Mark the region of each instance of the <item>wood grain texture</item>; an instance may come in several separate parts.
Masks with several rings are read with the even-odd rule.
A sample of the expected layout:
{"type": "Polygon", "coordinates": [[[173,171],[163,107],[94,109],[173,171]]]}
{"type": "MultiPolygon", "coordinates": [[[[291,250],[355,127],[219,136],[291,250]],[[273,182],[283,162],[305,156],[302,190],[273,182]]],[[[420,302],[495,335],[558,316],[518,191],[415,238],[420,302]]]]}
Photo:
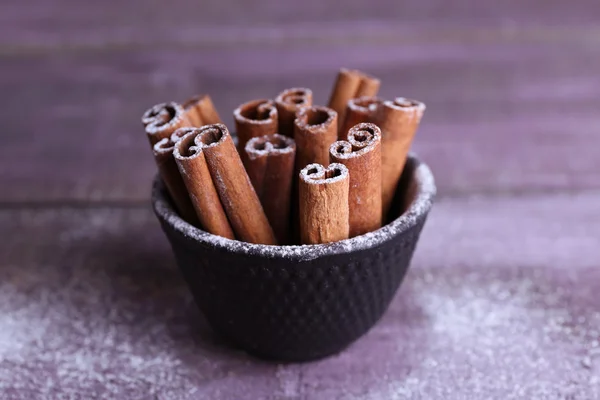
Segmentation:
{"type": "Polygon", "coordinates": [[[339,65],[348,65],[370,72],[382,78],[381,96],[387,98],[399,95],[416,98],[427,103],[427,111],[413,146],[432,167],[437,177],[441,195],[480,192],[498,193],[549,190],[576,190],[600,187],[599,129],[600,125],[600,78],[597,73],[600,57],[597,47],[582,42],[577,45],[561,45],[522,43],[395,45],[369,45],[350,47],[334,45],[282,48],[276,47],[210,50],[115,51],[61,55],[36,55],[2,58],[0,84],[11,97],[4,100],[0,110],[3,143],[0,147],[0,202],[116,201],[145,202],[155,169],[138,119],[147,107],[161,101],[182,100],[195,93],[209,92],[227,125],[233,126],[230,112],[243,100],[274,96],[286,87],[305,86],[314,89],[315,104],[325,103],[339,65]],[[27,105],[28,115],[24,114],[23,105],[27,105]]]}
{"type": "Polygon", "coordinates": [[[441,38],[453,33],[469,38],[469,31],[475,27],[507,33],[522,31],[552,35],[552,29],[564,26],[566,34],[575,29],[596,27],[600,17],[600,6],[596,0],[579,0],[568,2],[557,0],[507,0],[493,3],[476,0],[462,0],[449,3],[443,0],[414,0],[399,2],[391,0],[368,2],[357,0],[346,1],[341,9],[337,4],[315,0],[282,3],[275,0],[260,0],[249,2],[234,0],[216,1],[200,4],[193,0],[175,0],[167,5],[157,0],[135,0],[124,2],[113,1],[83,5],[75,0],[31,0],[26,2],[6,0],[0,4],[0,49],[4,51],[51,50],[82,48],[104,48],[118,46],[151,46],[222,45],[253,42],[300,41],[312,40],[321,41],[334,39],[350,43],[354,40],[375,42],[374,37],[401,38],[416,32],[441,38]]]}
{"type": "Polygon", "coordinates": [[[168,244],[150,208],[11,210],[0,211],[0,363],[0,394],[14,400],[68,397],[145,398],[149,393],[158,398],[221,399],[248,397],[257,399],[410,398],[599,398],[597,334],[600,318],[596,304],[600,281],[600,217],[597,211],[600,191],[586,194],[492,199],[442,200],[435,205],[422,236],[410,271],[386,315],[367,335],[339,355],[314,363],[283,365],[258,361],[232,348],[215,336],[197,311],[176,267],[168,244]]]}

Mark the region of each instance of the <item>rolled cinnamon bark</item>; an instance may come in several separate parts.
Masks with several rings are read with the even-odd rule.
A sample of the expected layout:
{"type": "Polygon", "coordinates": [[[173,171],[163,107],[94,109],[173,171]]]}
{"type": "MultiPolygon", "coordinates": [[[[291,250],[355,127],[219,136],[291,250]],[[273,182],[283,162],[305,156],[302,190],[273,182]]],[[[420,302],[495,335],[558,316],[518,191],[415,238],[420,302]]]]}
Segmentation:
{"type": "Polygon", "coordinates": [[[185,114],[183,107],[177,103],[174,102],[157,104],[145,112],[142,118],[142,122],[145,126],[146,133],[152,147],[159,141],[164,138],[169,138],[174,131],[181,127],[190,126],[190,123],[185,114]]]}
{"type": "Polygon", "coordinates": [[[278,114],[278,133],[292,138],[294,134],[294,122],[297,112],[300,108],[312,106],[313,96],[312,91],[307,88],[291,88],[283,91],[276,97],[275,102],[278,114]]]}
{"type": "Polygon", "coordinates": [[[380,86],[380,80],[361,71],[342,68],[339,72],[329,101],[328,106],[337,112],[340,124],[345,120],[345,116],[347,103],[349,99],[365,96],[376,96],[380,86]]]}
{"type": "MultiPolygon", "coordinates": [[[[153,146],[153,154],[161,178],[166,187],[169,194],[182,218],[193,225],[198,225],[198,219],[188,193],[184,182],[173,155],[174,147],[174,142],[169,138],[163,138],[153,146]]],[[[185,131],[184,129],[178,129],[173,135],[185,131]]]]}
{"type": "Polygon", "coordinates": [[[382,135],[382,196],[383,218],[387,218],[406,160],[407,155],[423,114],[426,108],[425,104],[419,101],[398,97],[393,101],[385,101],[378,106],[373,122],[380,127],[382,135]]]}
{"type": "Polygon", "coordinates": [[[360,71],[355,71],[361,76],[360,84],[354,96],[355,97],[359,97],[370,96],[368,97],[376,96],[379,90],[381,83],[379,79],[375,77],[360,71]]]}
{"type": "Polygon", "coordinates": [[[361,76],[355,72],[357,71],[341,68],[338,74],[328,104],[328,106],[337,112],[340,121],[344,121],[347,102],[352,98],[354,98],[361,83],[361,76]]]}
{"type": "Polygon", "coordinates": [[[327,165],[329,161],[329,146],[337,140],[338,117],[336,112],[328,107],[318,106],[312,106],[299,110],[295,123],[294,138],[296,142],[297,151],[296,162],[296,171],[299,171],[309,164],[314,163],[323,164],[327,165]]]}
{"type": "Polygon", "coordinates": [[[348,141],[338,141],[331,145],[330,150],[331,162],[344,164],[349,169],[350,183],[348,200],[349,202],[349,238],[379,229],[382,223],[381,149],[381,131],[376,125],[369,123],[360,123],[349,130],[348,141]]]}
{"type": "Polygon", "coordinates": [[[190,98],[183,103],[183,107],[190,122],[193,126],[198,127],[207,124],[211,124],[222,123],[222,121],[218,114],[216,109],[209,95],[205,94],[201,94],[190,98]]]}
{"type": "Polygon", "coordinates": [[[196,144],[195,140],[201,133],[200,128],[184,128],[177,131],[182,133],[183,137],[175,143],[173,155],[193,204],[195,211],[202,228],[208,232],[231,239],[235,238],[234,234],[227,217],[212,179],[202,147],[196,144]]]}
{"type": "Polygon", "coordinates": [[[161,103],[153,106],[148,109],[144,112],[142,116],[141,121],[144,127],[145,127],[152,122],[156,121],[154,120],[164,121],[166,122],[169,117],[169,113],[166,109],[167,103],[161,103]]]}
{"type": "Polygon", "coordinates": [[[288,244],[290,240],[290,229],[291,193],[294,171],[294,166],[296,148],[294,140],[283,135],[273,134],[254,138],[247,142],[245,149],[246,156],[243,158],[249,177],[258,196],[279,244],[288,244]]]}
{"type": "Polygon", "coordinates": [[[222,124],[212,124],[199,128],[200,133],[194,138],[194,143],[201,148],[204,155],[213,181],[236,237],[240,240],[252,243],[267,244],[276,244],[276,239],[257,195],[243,166],[242,162],[227,128],[222,124]]]}
{"type": "Polygon", "coordinates": [[[349,179],[348,169],[342,164],[333,163],[326,170],[321,164],[310,164],[300,172],[299,188],[300,202],[300,235],[302,244],[314,244],[327,243],[347,239],[349,234],[349,212],[348,201],[349,179]]]}
{"type": "Polygon", "coordinates": [[[236,131],[238,138],[238,147],[242,152],[247,142],[252,138],[277,133],[278,129],[278,117],[277,110],[274,104],[271,100],[263,99],[259,99],[244,103],[234,110],[234,116],[236,131]]]}
{"type": "Polygon", "coordinates": [[[347,104],[344,122],[339,132],[339,140],[347,140],[347,136],[350,129],[359,123],[372,122],[377,106],[381,101],[379,98],[371,96],[365,96],[353,99],[350,99],[347,104]]]}

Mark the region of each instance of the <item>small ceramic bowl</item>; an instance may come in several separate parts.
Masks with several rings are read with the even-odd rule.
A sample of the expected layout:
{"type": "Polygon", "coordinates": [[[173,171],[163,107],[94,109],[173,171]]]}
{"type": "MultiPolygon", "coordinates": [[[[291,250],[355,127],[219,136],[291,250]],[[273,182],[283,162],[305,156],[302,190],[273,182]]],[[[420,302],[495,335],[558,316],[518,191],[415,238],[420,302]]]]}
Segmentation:
{"type": "Polygon", "coordinates": [[[296,246],[274,246],[251,244],[227,239],[210,234],[192,226],[178,216],[159,179],[155,180],[152,196],[154,210],[171,244],[179,267],[192,292],[196,302],[213,329],[247,352],[265,358],[289,361],[304,361],[319,358],[339,352],[368,331],[385,312],[404,277],[437,189],[430,169],[414,156],[410,156],[401,179],[391,215],[398,216],[378,230],[361,236],[329,244],[296,246]]]}

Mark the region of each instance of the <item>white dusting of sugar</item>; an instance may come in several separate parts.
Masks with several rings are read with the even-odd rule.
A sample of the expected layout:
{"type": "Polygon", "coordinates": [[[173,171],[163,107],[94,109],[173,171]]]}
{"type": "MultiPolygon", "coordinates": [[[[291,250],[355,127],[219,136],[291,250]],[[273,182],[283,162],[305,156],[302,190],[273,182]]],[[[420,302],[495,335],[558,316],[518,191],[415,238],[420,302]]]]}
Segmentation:
{"type": "Polygon", "coordinates": [[[271,124],[275,120],[277,120],[277,110],[273,102],[267,99],[256,100],[250,101],[241,105],[233,111],[234,119],[239,123],[246,124],[250,123],[253,124],[271,124]],[[253,113],[258,114],[266,111],[268,111],[268,118],[262,118],[258,119],[247,117],[248,113],[252,114],[253,113]]]}
{"type": "Polygon", "coordinates": [[[205,125],[199,129],[198,127],[199,132],[198,136],[195,137],[194,142],[199,148],[215,147],[224,142],[225,142],[230,135],[227,127],[223,124],[213,124],[211,125],[205,125]],[[218,135],[218,140],[214,140],[214,135],[218,135]]]}
{"type": "Polygon", "coordinates": [[[170,119],[164,118],[154,118],[151,122],[146,125],[146,132],[151,135],[165,130],[172,129],[176,125],[181,122],[184,116],[184,109],[180,104],[173,102],[161,104],[163,105],[162,111],[160,111],[161,115],[165,115],[166,112],[170,119]]]}
{"type": "Polygon", "coordinates": [[[144,126],[145,126],[152,122],[158,118],[163,119],[168,117],[168,113],[166,109],[168,103],[160,103],[151,107],[143,113],[141,120],[144,126]]]}
{"type": "Polygon", "coordinates": [[[414,119],[415,117],[421,119],[426,109],[426,104],[417,100],[409,99],[402,97],[398,97],[391,101],[386,101],[383,103],[387,106],[397,110],[400,110],[408,114],[412,114],[414,119]]]}
{"type": "Polygon", "coordinates": [[[348,100],[347,107],[357,112],[365,114],[374,111],[377,107],[382,101],[380,98],[376,97],[366,96],[362,96],[364,97],[355,98],[348,100]]]}
{"type": "Polygon", "coordinates": [[[345,159],[357,158],[373,150],[374,146],[381,140],[381,130],[377,125],[370,123],[360,123],[351,128],[348,133],[348,141],[338,141],[333,143],[330,147],[330,154],[336,158],[345,159]],[[356,138],[360,135],[366,136],[365,140],[361,141],[356,138]]]}
{"type": "Polygon", "coordinates": [[[200,128],[183,128],[188,132],[181,136],[178,141],[174,143],[173,156],[176,160],[180,160],[193,159],[199,156],[201,152],[201,147],[195,144],[195,140],[200,133],[200,128]]]}
{"type": "Polygon", "coordinates": [[[297,116],[295,120],[295,124],[301,128],[309,131],[310,132],[316,131],[327,128],[330,124],[331,125],[334,119],[337,115],[336,111],[330,108],[322,106],[312,106],[303,108],[298,111],[297,116]],[[309,116],[314,114],[322,115],[326,114],[327,118],[321,123],[317,124],[310,124],[309,121],[310,120],[309,116]]]}
{"type": "Polygon", "coordinates": [[[313,96],[311,89],[298,87],[294,88],[287,89],[283,91],[277,96],[275,100],[277,103],[286,104],[297,106],[303,106],[307,104],[310,98],[311,100],[313,96]]]}
{"type": "Polygon", "coordinates": [[[245,152],[251,160],[261,157],[268,156],[272,154],[288,154],[296,151],[295,141],[291,138],[278,134],[271,134],[250,139],[245,146],[245,152]]]}
{"type": "Polygon", "coordinates": [[[473,202],[446,198],[434,210],[404,282],[382,319],[364,337],[339,354],[311,363],[283,364],[262,361],[227,346],[210,331],[191,298],[153,216],[147,209],[111,210],[10,210],[0,213],[3,261],[0,277],[0,398],[10,400],[63,399],[267,399],[354,400],[413,399],[600,400],[600,312],[598,305],[600,270],[596,267],[600,236],[596,234],[598,192],[574,195],[536,196],[526,199],[478,199],[473,202]],[[13,251],[16,237],[27,237],[34,252],[13,251]],[[571,208],[569,213],[556,213],[556,209],[571,208]],[[532,245],[537,253],[534,259],[529,255],[532,245]],[[482,256],[491,248],[494,257],[482,256]],[[512,220],[522,221],[514,230],[512,220]],[[534,235],[536,242],[522,240],[534,235]],[[568,235],[571,241],[555,240],[568,235]]]}
{"type": "Polygon", "coordinates": [[[170,139],[166,138],[164,138],[159,141],[153,146],[153,151],[157,154],[165,154],[172,153],[174,149],[174,146],[170,139]]]}
{"type": "Polygon", "coordinates": [[[317,185],[337,182],[348,178],[349,172],[345,165],[337,163],[332,163],[326,168],[316,162],[308,165],[300,171],[300,176],[303,181],[309,184],[313,184],[317,185]],[[326,177],[327,173],[328,172],[336,173],[336,175],[332,177],[326,177]]]}

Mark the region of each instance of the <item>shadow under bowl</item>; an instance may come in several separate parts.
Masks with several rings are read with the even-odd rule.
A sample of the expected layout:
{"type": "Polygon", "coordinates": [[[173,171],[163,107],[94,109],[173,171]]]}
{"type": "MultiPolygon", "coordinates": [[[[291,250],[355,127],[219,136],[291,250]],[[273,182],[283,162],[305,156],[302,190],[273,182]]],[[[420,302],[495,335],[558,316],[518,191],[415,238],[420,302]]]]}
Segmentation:
{"type": "Polygon", "coordinates": [[[154,210],[173,249],[177,263],[199,307],[214,330],[239,347],[259,357],[287,361],[306,361],[321,358],[341,351],[364,334],[377,322],[388,307],[407,271],[421,231],[432,204],[436,190],[432,172],[412,154],[407,161],[394,201],[395,208],[389,215],[398,216],[376,231],[353,238],[329,244],[294,246],[276,246],[252,244],[224,238],[210,234],[187,223],[176,212],[159,178],[155,179],[152,196],[154,210]]]}

